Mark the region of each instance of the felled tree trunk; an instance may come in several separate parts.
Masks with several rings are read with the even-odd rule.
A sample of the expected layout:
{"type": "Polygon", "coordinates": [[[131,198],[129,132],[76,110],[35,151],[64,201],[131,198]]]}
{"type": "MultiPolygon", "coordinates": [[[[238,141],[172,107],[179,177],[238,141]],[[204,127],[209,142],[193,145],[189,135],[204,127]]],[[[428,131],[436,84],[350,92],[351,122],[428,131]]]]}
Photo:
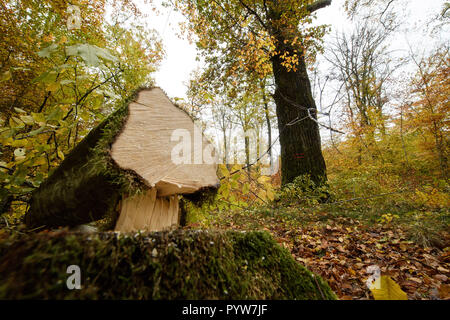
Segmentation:
{"type": "Polygon", "coordinates": [[[140,90],[136,98],[128,101],[80,142],[55,171],[33,194],[30,209],[26,216],[26,222],[30,227],[76,225],[98,220],[107,216],[120,216],[115,230],[125,231],[146,230],[162,230],[178,224],[178,195],[194,194],[206,190],[215,190],[219,184],[216,172],[216,162],[212,154],[214,149],[187,113],[173,104],[160,88],[140,90]]]}
{"type": "Polygon", "coordinates": [[[178,226],[180,221],[180,213],[179,200],[177,195],[165,197],[157,197],[157,188],[153,188],[144,193],[126,198],[121,201],[120,208],[120,215],[114,230],[117,231],[128,232],[137,230],[152,231],[159,231],[178,226]]]}

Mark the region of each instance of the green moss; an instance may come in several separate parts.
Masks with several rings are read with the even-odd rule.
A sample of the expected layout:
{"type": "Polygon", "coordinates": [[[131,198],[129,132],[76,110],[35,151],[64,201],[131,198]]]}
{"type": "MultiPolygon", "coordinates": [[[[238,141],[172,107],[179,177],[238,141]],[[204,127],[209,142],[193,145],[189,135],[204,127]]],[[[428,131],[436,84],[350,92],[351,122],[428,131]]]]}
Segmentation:
{"type": "Polygon", "coordinates": [[[148,233],[133,235],[120,235],[111,232],[92,235],[75,234],[64,231],[56,233],[17,236],[0,240],[0,299],[39,298],[74,299],[335,299],[335,295],[324,281],[293,260],[288,251],[280,247],[267,232],[220,232],[188,230],[148,233]],[[73,264],[80,266],[82,275],[82,290],[70,290],[66,289],[67,267],[73,264]]]}

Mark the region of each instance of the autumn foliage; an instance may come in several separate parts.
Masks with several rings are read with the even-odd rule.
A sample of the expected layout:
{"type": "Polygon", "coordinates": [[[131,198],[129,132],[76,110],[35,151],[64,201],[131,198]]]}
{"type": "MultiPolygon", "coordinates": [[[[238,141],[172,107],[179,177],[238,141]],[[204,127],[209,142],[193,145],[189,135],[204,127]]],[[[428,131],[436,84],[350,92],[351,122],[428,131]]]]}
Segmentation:
{"type": "MultiPolygon", "coordinates": [[[[329,26],[314,24],[315,5],[327,6],[330,1],[281,1],[245,0],[205,1],[174,0],[163,2],[186,16],[181,28],[198,50],[203,67],[192,74],[185,99],[176,98],[180,105],[204,126],[206,136],[218,131],[216,142],[225,153],[218,168],[221,185],[216,196],[200,206],[186,199],[183,203],[187,216],[187,229],[263,230],[269,232],[297,261],[326,280],[340,299],[450,299],[449,156],[450,61],[448,43],[440,43],[417,55],[413,49],[400,59],[388,51],[397,20],[395,2],[382,0],[344,1],[344,8],[350,19],[358,19],[359,12],[370,11],[371,16],[362,19],[351,35],[344,35],[332,43],[324,40],[329,26]],[[327,180],[313,172],[282,178],[291,168],[290,163],[299,170],[313,171],[315,164],[326,174],[327,180]],[[330,107],[322,105],[322,91],[334,87],[338,88],[330,107]],[[236,134],[251,131],[255,133],[257,157],[250,157],[250,138],[236,134]],[[300,134],[291,134],[280,148],[281,158],[276,152],[278,138],[295,126],[300,134]],[[379,288],[374,288],[368,281],[374,268],[380,269],[379,288]],[[271,164],[284,163],[276,173],[267,174],[268,158],[271,164]],[[332,65],[325,75],[318,72],[324,60],[332,65]],[[228,157],[240,155],[243,161],[230,163],[228,157]],[[318,83],[319,90],[313,98],[311,86],[318,83]],[[407,64],[407,73],[394,73],[407,64]],[[313,143],[317,154],[309,158],[313,143]]],[[[0,226],[0,238],[35,231],[25,230],[21,223],[32,193],[53,171],[88,132],[103,120],[138,86],[154,84],[153,73],[164,56],[163,42],[154,31],[143,25],[141,11],[129,0],[72,1],[83,10],[81,28],[69,29],[67,1],[0,0],[0,226]]],[[[441,21],[434,33],[442,32],[448,20],[448,3],[437,19],[441,21]]]]}

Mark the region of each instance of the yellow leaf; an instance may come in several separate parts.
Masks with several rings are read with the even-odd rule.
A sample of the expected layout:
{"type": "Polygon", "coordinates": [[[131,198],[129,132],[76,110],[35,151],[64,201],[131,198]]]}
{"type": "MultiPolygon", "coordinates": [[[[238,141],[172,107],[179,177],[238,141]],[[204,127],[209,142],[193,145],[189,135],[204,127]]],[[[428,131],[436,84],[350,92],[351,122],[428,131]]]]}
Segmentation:
{"type": "Polygon", "coordinates": [[[260,183],[263,184],[271,180],[270,179],[270,178],[266,176],[261,176],[256,180],[260,183]]]}
{"type": "Polygon", "coordinates": [[[46,158],[42,157],[38,157],[40,158],[35,159],[33,163],[35,165],[47,165],[47,161],[46,158]]]}
{"type": "Polygon", "coordinates": [[[265,201],[267,199],[267,195],[265,191],[262,190],[258,192],[258,196],[261,200],[265,201]]]}
{"type": "Polygon", "coordinates": [[[224,198],[228,198],[228,197],[230,193],[230,189],[229,187],[225,187],[220,191],[222,191],[222,195],[224,198]]]}
{"type": "Polygon", "coordinates": [[[52,83],[48,85],[47,88],[48,91],[52,92],[56,91],[59,87],[59,83],[52,83]]]}
{"type": "Polygon", "coordinates": [[[221,172],[224,177],[228,177],[230,176],[230,172],[228,170],[226,166],[220,166],[220,168],[221,172]]]}
{"type": "Polygon", "coordinates": [[[19,119],[13,116],[9,119],[9,122],[10,126],[14,128],[17,127],[24,127],[24,123],[19,119]]]}
{"type": "Polygon", "coordinates": [[[268,190],[266,191],[267,195],[267,198],[271,201],[273,201],[275,197],[274,192],[272,190],[268,190]]]}
{"type": "Polygon", "coordinates": [[[408,300],[407,295],[404,291],[402,291],[399,285],[393,280],[388,276],[381,276],[378,280],[377,279],[370,289],[373,295],[375,300],[408,300]]]}
{"type": "Polygon", "coordinates": [[[248,193],[250,190],[249,184],[247,183],[246,183],[243,185],[242,192],[244,195],[248,194],[248,193]]]}
{"type": "Polygon", "coordinates": [[[7,163],[3,161],[0,161],[0,172],[7,172],[7,169],[4,168],[7,168],[7,163]]]}
{"type": "Polygon", "coordinates": [[[21,147],[25,147],[27,144],[27,140],[25,139],[22,139],[18,140],[13,140],[10,145],[13,147],[17,148],[21,147]]]}
{"type": "Polygon", "coordinates": [[[58,149],[57,153],[59,158],[62,160],[64,160],[64,153],[60,150],[58,149]]]}
{"type": "Polygon", "coordinates": [[[44,126],[46,123],[45,115],[42,113],[32,113],[32,116],[36,123],[37,122],[40,126],[44,126]]]}
{"type": "Polygon", "coordinates": [[[12,144],[14,141],[12,137],[7,137],[9,138],[2,138],[0,139],[0,143],[4,145],[5,146],[12,145],[12,144]]]}

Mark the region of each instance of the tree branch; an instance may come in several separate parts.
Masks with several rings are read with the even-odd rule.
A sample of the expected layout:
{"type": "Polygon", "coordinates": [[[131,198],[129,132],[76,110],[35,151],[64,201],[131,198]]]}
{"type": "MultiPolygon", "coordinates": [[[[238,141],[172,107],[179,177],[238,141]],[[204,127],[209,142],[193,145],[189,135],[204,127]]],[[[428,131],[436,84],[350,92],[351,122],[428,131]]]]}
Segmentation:
{"type": "Polygon", "coordinates": [[[254,10],[242,0],[239,0],[239,1],[245,8],[249,12],[255,16],[258,21],[259,21],[263,28],[265,28],[267,31],[268,29],[266,25],[262,19],[255,10],[254,10]]]}
{"type": "Polygon", "coordinates": [[[331,0],[318,0],[307,6],[307,10],[311,13],[312,13],[331,4],[331,0]]]}

